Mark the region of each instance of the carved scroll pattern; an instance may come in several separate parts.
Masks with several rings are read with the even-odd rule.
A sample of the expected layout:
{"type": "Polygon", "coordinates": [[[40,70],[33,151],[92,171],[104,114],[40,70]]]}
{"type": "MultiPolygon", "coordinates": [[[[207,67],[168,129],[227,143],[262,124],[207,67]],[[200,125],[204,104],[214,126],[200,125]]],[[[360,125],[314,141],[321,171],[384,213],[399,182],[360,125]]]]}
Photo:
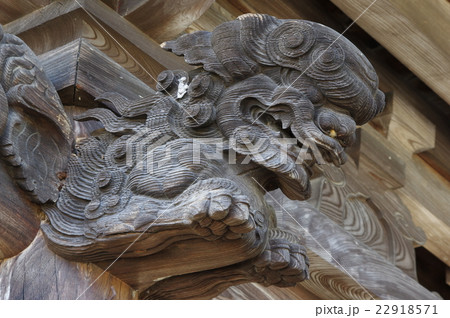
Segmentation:
{"type": "Polygon", "coordinates": [[[0,152],[2,157],[11,168],[12,173],[18,185],[29,194],[32,200],[39,203],[44,203],[48,201],[56,201],[58,197],[58,188],[60,184],[58,173],[63,173],[71,150],[72,138],[72,128],[53,85],[43,71],[37,58],[22,40],[10,34],[4,34],[0,26],[0,152]]]}
{"type": "MultiPolygon", "coordinates": [[[[384,108],[384,95],[378,88],[378,79],[372,66],[356,47],[331,29],[309,21],[280,20],[266,15],[245,15],[236,20],[223,24],[211,32],[196,32],[165,43],[164,48],[184,57],[187,63],[202,66],[192,72],[164,71],[158,77],[157,92],[141,99],[129,100],[113,92],[96,97],[102,105],[75,117],[77,121],[96,120],[105,128],[78,142],[68,164],[67,175],[56,203],[45,205],[44,210],[49,220],[41,227],[51,250],[69,259],[98,262],[114,259],[128,245],[123,258],[150,271],[144,284],[156,286],[147,295],[182,293],[178,285],[193,275],[205,284],[205,291],[186,286],[186,298],[210,296],[231,284],[254,281],[267,285],[290,286],[308,277],[308,262],[305,251],[298,237],[277,228],[275,212],[264,199],[265,190],[281,189],[290,199],[305,200],[310,196],[312,168],[321,157],[338,167],[346,161],[344,149],[354,141],[356,125],[366,123],[384,108]],[[193,154],[196,137],[223,138],[226,144],[219,157],[211,157],[215,150],[206,144],[197,161],[193,154]],[[310,158],[301,162],[295,161],[309,141],[319,149],[310,158]],[[233,152],[242,162],[231,166],[224,157],[233,152]],[[197,246],[203,256],[208,253],[213,257],[194,258],[197,246]],[[166,256],[174,264],[157,263],[166,256]],[[288,139],[295,139],[294,143],[285,148],[288,139]],[[261,140],[261,148],[251,146],[261,140]],[[317,60],[311,68],[306,67],[317,60]]],[[[0,111],[5,111],[5,95],[11,115],[0,123],[4,128],[3,149],[11,164],[21,167],[25,181],[38,182],[35,187],[26,183],[21,187],[36,192],[39,203],[54,199],[54,192],[47,189],[55,170],[63,169],[65,161],[54,163],[55,158],[64,158],[70,146],[71,127],[53,89],[43,73],[32,60],[32,54],[20,41],[9,35],[4,35],[2,48],[8,62],[2,67],[2,89],[0,93],[0,111]],[[33,179],[26,175],[29,162],[41,164],[33,167],[37,174],[33,179]],[[16,77],[7,74],[16,74],[25,84],[17,84],[16,77]],[[32,119],[30,114],[41,116],[32,119]]],[[[136,271],[133,278],[145,276],[136,271]]]]}

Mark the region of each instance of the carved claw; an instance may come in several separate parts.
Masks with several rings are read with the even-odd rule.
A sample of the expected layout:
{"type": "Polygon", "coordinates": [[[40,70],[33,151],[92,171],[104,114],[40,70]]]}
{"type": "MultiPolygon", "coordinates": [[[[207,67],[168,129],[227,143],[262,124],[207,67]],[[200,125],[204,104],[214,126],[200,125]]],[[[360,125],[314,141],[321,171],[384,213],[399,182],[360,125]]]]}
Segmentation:
{"type": "Polygon", "coordinates": [[[229,190],[225,189],[218,189],[210,192],[200,208],[194,209],[190,217],[194,222],[193,227],[194,231],[208,240],[214,240],[223,237],[231,240],[240,238],[243,234],[251,231],[255,228],[255,224],[250,214],[250,205],[246,195],[234,194],[229,190]]]}
{"type": "Polygon", "coordinates": [[[266,249],[257,259],[254,264],[255,275],[259,277],[259,283],[267,286],[270,285],[275,285],[281,287],[295,286],[295,284],[304,280],[309,277],[309,270],[308,272],[309,262],[305,248],[301,245],[290,242],[285,239],[270,239],[269,243],[266,249]]]}

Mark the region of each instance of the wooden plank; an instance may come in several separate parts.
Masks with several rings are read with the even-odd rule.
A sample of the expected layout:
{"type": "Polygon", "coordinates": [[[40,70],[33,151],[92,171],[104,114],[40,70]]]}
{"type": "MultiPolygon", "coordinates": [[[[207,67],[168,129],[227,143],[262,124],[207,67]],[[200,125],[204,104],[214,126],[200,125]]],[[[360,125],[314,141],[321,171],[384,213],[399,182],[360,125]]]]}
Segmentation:
{"type": "Polygon", "coordinates": [[[226,290],[215,298],[219,300],[294,300],[292,299],[301,300],[318,300],[321,299],[300,285],[294,286],[296,287],[281,288],[273,286],[265,287],[256,283],[251,283],[231,287],[226,290]]]}
{"type": "Polygon", "coordinates": [[[39,24],[32,28],[21,30],[17,30],[21,32],[14,34],[18,36],[31,48],[36,55],[40,55],[52,50],[56,49],[78,39],[82,36],[84,15],[81,9],[73,10],[68,13],[57,16],[55,18],[48,21],[42,21],[37,17],[33,17],[34,14],[22,18],[13,22],[20,21],[23,23],[34,23],[34,18],[37,19],[39,24]]]}
{"type": "Polygon", "coordinates": [[[393,189],[398,188],[403,186],[405,182],[405,165],[396,154],[396,153],[388,149],[384,144],[384,138],[378,134],[371,134],[366,130],[362,128],[361,135],[361,143],[359,163],[359,168],[372,176],[388,188],[393,189]]]}
{"type": "MultiPolygon", "coordinates": [[[[154,91],[126,69],[131,69],[130,65],[121,65],[108,58],[108,56],[84,39],[81,42],[78,60],[77,78],[75,85],[77,90],[81,90],[95,97],[107,92],[113,91],[122,95],[128,98],[145,97],[154,91]],[[91,84],[96,82],[96,86],[91,84]]],[[[78,100],[77,95],[74,100],[78,100]]]]}
{"type": "Polygon", "coordinates": [[[34,239],[38,231],[40,224],[40,219],[38,215],[40,209],[38,205],[31,203],[23,191],[20,191],[9,174],[7,173],[5,165],[3,163],[0,167],[0,187],[2,191],[0,198],[0,260],[15,256],[28,246],[34,239]]]}
{"type": "Polygon", "coordinates": [[[403,154],[408,156],[435,148],[435,143],[436,129],[435,125],[409,103],[408,97],[403,95],[403,91],[397,90],[394,95],[393,104],[393,112],[389,127],[387,140],[399,146],[397,152],[403,152],[403,154]]]}
{"type": "Polygon", "coordinates": [[[28,14],[46,5],[51,4],[52,0],[3,0],[0,4],[0,24],[5,24],[17,19],[24,15],[28,14]]]}
{"type": "MultiPolygon", "coordinates": [[[[202,16],[191,24],[186,30],[187,33],[191,33],[197,31],[211,31],[217,26],[222,23],[233,20],[239,15],[242,14],[241,12],[233,13],[228,12],[228,10],[223,8],[221,2],[215,1],[210,7],[202,16]]],[[[233,9],[235,7],[229,6],[233,9]]]]}
{"type": "Polygon", "coordinates": [[[46,55],[58,54],[61,47],[63,47],[68,43],[84,39],[86,43],[90,43],[93,47],[100,51],[125,68],[149,86],[154,86],[156,77],[165,68],[151,57],[137,47],[127,39],[105,25],[99,24],[95,21],[81,8],[47,22],[33,29],[20,34],[20,36],[30,47],[36,54],[41,55],[52,50],[53,52],[46,55]],[[42,41],[42,35],[50,40],[42,41]]]}
{"type": "MultiPolygon", "coordinates": [[[[73,87],[76,82],[77,71],[79,50],[80,50],[80,39],[76,39],[71,42],[53,50],[47,52],[38,56],[47,75],[55,87],[58,92],[69,87],[73,87]]],[[[73,89],[72,91],[72,101],[73,99],[73,89]]]]}
{"type": "MultiPolygon", "coordinates": [[[[181,69],[190,70],[193,68],[185,63],[182,58],[178,57],[171,53],[161,49],[159,44],[145,34],[135,26],[105,4],[97,0],[61,0],[63,1],[54,2],[43,8],[20,18],[4,26],[5,32],[19,35],[38,55],[67,43],[75,39],[81,37],[79,33],[84,29],[80,27],[81,23],[88,21],[90,25],[104,33],[110,32],[115,37],[119,34],[136,48],[159,63],[165,68],[170,69],[181,69]],[[37,42],[40,37],[36,34],[50,34],[48,41],[40,41],[40,44],[33,45],[33,39],[37,42]],[[103,29],[96,21],[98,21],[109,28],[103,29]],[[43,44],[45,48],[39,49],[43,44]],[[22,33],[29,31],[26,35],[22,33]]],[[[122,44],[125,48],[129,45],[122,44]]]]}
{"type": "MultiPolygon", "coordinates": [[[[424,201],[420,197],[427,196],[431,196],[440,200],[442,205],[446,205],[448,207],[450,203],[450,199],[447,192],[441,190],[441,197],[437,196],[433,191],[428,190],[423,195],[415,196],[410,192],[409,188],[401,188],[395,191],[400,197],[405,205],[409,208],[413,217],[415,224],[421,225],[427,236],[427,240],[423,246],[426,248],[448,266],[450,266],[450,251],[448,248],[448,244],[450,237],[450,228],[449,223],[448,210],[441,211],[441,219],[437,214],[435,209],[431,209],[424,205],[424,201]]],[[[435,185],[431,189],[436,190],[435,185]]],[[[431,183],[428,179],[426,182],[431,183]]]]}
{"type": "Polygon", "coordinates": [[[436,131],[435,148],[422,152],[418,154],[423,160],[445,178],[450,182],[450,165],[448,164],[450,156],[450,145],[449,140],[450,132],[450,128],[447,122],[447,126],[440,125],[436,127],[436,131]]]}
{"type": "Polygon", "coordinates": [[[145,34],[134,25],[123,18],[106,5],[98,0],[90,1],[83,0],[85,1],[81,2],[82,8],[86,10],[97,19],[109,27],[128,40],[141,50],[159,63],[165,68],[174,70],[175,69],[191,70],[193,67],[187,65],[182,58],[175,56],[171,53],[160,48],[159,44],[145,34]]]}
{"type": "Polygon", "coordinates": [[[173,39],[182,32],[193,22],[197,19],[210,7],[214,0],[151,0],[139,1],[121,0],[118,7],[119,14],[123,15],[129,21],[140,29],[146,34],[160,43],[164,41],[173,39]],[[147,18],[151,15],[151,19],[147,18]]]}
{"type": "Polygon", "coordinates": [[[18,256],[0,262],[0,299],[5,300],[9,299],[19,300],[23,299],[34,300],[65,300],[84,299],[98,300],[109,299],[136,299],[137,293],[126,284],[93,264],[70,262],[58,256],[49,250],[40,231],[32,244],[18,256]]]}
{"type": "MultiPolygon", "coordinates": [[[[439,0],[430,2],[417,0],[408,1],[402,0],[398,1],[378,0],[370,8],[368,12],[360,17],[357,22],[362,28],[380,43],[448,103],[450,103],[450,79],[448,75],[450,71],[450,42],[444,31],[450,29],[450,7],[446,0],[439,0]],[[414,47],[410,50],[405,50],[405,47],[414,47]]],[[[332,0],[332,2],[354,20],[375,1],[371,0],[332,0]]]]}
{"type": "Polygon", "coordinates": [[[4,26],[4,30],[5,32],[17,35],[26,31],[32,29],[49,21],[79,8],[79,6],[77,2],[73,0],[61,0],[59,1],[53,1],[48,5],[38,10],[33,11],[26,15],[18,17],[14,20],[4,26]]]}
{"type": "Polygon", "coordinates": [[[155,87],[158,74],[166,68],[137,47],[128,40],[107,25],[99,24],[90,17],[92,16],[86,16],[84,21],[82,37],[86,42],[133,74],[142,81],[149,86],[155,87]]]}
{"type": "Polygon", "coordinates": [[[382,299],[436,299],[436,296],[427,290],[413,279],[364,244],[357,244],[354,237],[306,202],[288,200],[279,190],[272,192],[271,200],[275,210],[279,212],[280,219],[279,226],[299,235],[305,239],[305,244],[310,251],[311,265],[311,280],[300,283],[317,295],[324,296],[328,299],[334,299],[332,295],[326,293],[334,292],[341,297],[355,299],[365,299],[373,294],[382,299]],[[337,276],[329,269],[330,264],[343,273],[337,276]],[[315,254],[324,260],[325,264],[316,259],[315,254]],[[316,291],[317,286],[324,286],[324,290],[316,291]],[[314,271],[314,266],[319,267],[314,271]],[[313,277],[315,272],[317,278],[313,277]],[[311,285],[311,290],[307,287],[311,285]]]}
{"type": "Polygon", "coordinates": [[[74,104],[78,105],[88,103],[80,100],[86,96],[90,95],[89,103],[94,103],[91,99],[108,91],[113,91],[122,95],[128,98],[134,98],[151,94],[153,90],[128,71],[121,65],[115,62],[85,39],[79,39],[41,55],[39,57],[47,74],[59,92],[64,104],[74,104]]]}

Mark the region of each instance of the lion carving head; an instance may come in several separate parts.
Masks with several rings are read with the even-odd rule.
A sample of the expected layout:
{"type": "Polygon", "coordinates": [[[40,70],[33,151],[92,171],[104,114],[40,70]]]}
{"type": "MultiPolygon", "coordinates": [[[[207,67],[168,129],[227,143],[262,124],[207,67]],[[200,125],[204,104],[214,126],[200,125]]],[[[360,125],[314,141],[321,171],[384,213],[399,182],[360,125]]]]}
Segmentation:
{"type": "Polygon", "coordinates": [[[196,76],[190,86],[200,86],[195,82],[220,81],[225,85],[220,95],[215,97],[210,114],[216,116],[217,125],[224,136],[233,140],[232,147],[239,153],[251,156],[254,161],[277,174],[279,178],[279,185],[289,197],[302,200],[309,196],[309,168],[318,158],[296,165],[300,149],[307,143],[317,145],[324,160],[340,165],[346,161],[344,149],[354,143],[356,126],[366,123],[382,111],[385,104],[384,95],[378,88],[378,78],[372,65],[352,43],[332,29],[317,23],[300,20],[281,20],[268,15],[246,14],[233,21],[222,24],[212,32],[202,31],[184,35],[176,40],[163,43],[162,47],[178,55],[183,55],[186,62],[193,65],[200,65],[205,72],[196,76]],[[287,145],[281,137],[294,137],[299,142],[287,145]],[[253,145],[262,138],[267,140],[250,150],[249,144],[253,145]]]}

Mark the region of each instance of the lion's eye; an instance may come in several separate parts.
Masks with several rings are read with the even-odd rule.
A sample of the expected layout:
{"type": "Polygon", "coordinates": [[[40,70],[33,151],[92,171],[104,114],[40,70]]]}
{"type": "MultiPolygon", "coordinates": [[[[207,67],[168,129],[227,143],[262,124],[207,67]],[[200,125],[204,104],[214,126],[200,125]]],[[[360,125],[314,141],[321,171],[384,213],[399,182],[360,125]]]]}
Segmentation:
{"type": "Polygon", "coordinates": [[[330,137],[335,138],[337,137],[337,134],[335,130],[333,129],[331,129],[328,134],[330,137]]]}

